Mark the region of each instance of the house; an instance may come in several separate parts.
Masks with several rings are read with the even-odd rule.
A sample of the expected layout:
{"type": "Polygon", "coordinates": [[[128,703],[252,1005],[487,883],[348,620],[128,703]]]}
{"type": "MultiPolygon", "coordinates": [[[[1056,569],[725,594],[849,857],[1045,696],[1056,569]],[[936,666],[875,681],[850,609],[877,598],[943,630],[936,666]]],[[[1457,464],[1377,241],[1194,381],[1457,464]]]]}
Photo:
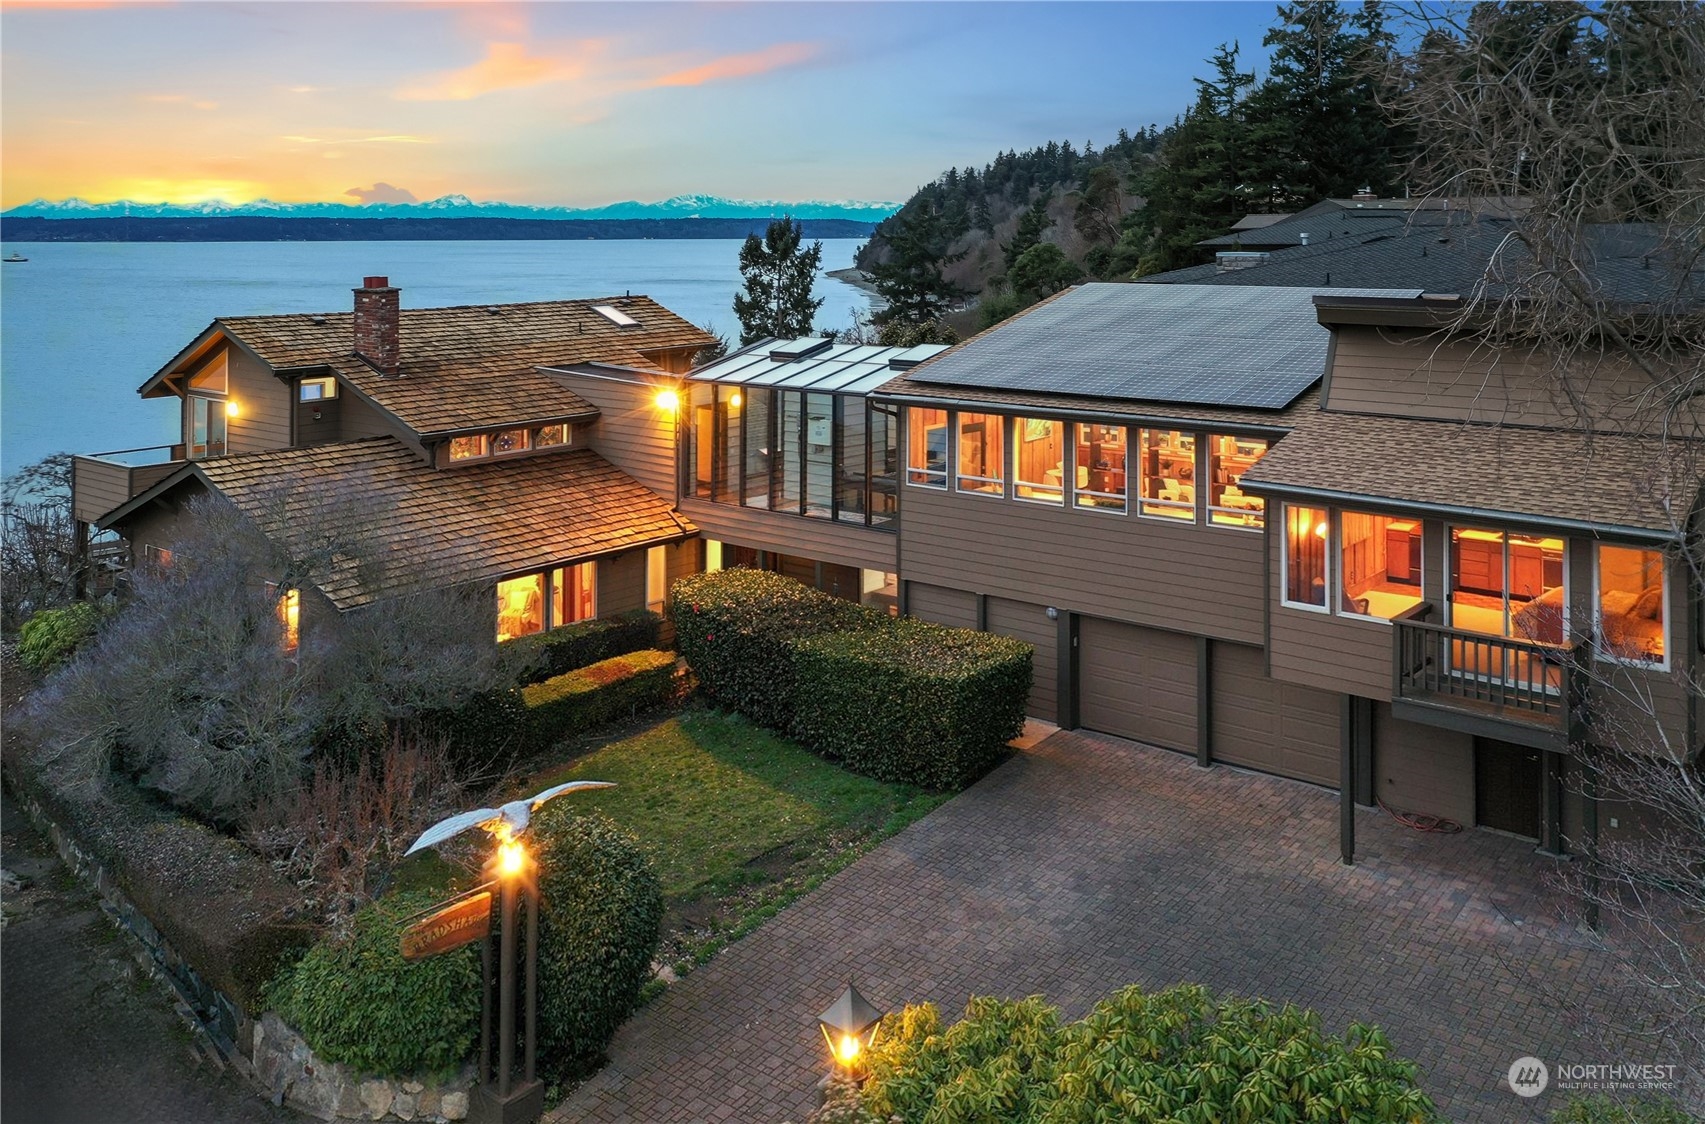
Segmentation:
{"type": "MultiPolygon", "coordinates": [[[[338,518],[363,522],[369,558],[344,560],[316,580],[308,604],[289,603],[292,633],[300,612],[350,611],[413,588],[482,582],[492,587],[493,633],[500,640],[625,610],[661,606],[668,581],[700,566],[697,530],[673,502],[599,453],[635,422],[623,410],[607,411],[547,371],[553,365],[608,363],[667,390],[712,337],[645,297],[406,310],[385,277],[370,277],[356,290],[352,312],[217,319],[138,389],[142,397],[179,400],[182,440],[143,465],[103,454],[74,459],[73,513],[85,526],[121,532],[137,561],[167,564],[187,500],[211,492],[226,497],[292,555],[320,528],[303,512],[310,497],[336,495],[345,511],[338,518]]],[[[669,413],[650,398],[630,408],[650,417],[669,413]]]]}

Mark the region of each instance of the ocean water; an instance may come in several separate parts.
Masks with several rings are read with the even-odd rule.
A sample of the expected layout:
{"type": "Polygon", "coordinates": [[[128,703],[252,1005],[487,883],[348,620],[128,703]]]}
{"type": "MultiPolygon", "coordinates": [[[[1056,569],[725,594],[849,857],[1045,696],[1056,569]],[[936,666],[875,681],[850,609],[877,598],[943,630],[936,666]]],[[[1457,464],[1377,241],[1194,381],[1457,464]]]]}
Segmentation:
{"type": "MultiPolygon", "coordinates": [[[[170,401],[139,399],[134,390],[218,316],[347,310],[364,275],[385,275],[400,289],[404,308],[645,294],[687,319],[738,340],[731,299],[739,287],[738,240],[566,240],[558,241],[483,241],[256,243],[6,243],[4,253],[21,252],[29,262],[0,265],[0,472],[8,473],[56,452],[102,452],[171,443],[177,438],[177,413],[170,401]]],[[[831,278],[819,277],[815,292],[825,299],[816,319],[819,328],[843,328],[870,309],[866,293],[831,278]]],[[[859,240],[825,240],[823,270],[850,267],[859,240]]]]}

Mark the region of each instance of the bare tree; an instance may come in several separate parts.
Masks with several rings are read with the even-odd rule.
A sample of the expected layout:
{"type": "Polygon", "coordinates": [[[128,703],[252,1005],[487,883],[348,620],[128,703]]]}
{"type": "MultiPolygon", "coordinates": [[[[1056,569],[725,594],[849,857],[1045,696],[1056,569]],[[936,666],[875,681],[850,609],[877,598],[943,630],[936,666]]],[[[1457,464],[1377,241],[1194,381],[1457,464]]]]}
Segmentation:
{"type": "Polygon", "coordinates": [[[78,568],[80,564],[76,528],[71,506],[71,455],[57,454],[8,476],[0,488],[0,622],[8,629],[17,627],[31,612],[70,603],[77,595],[78,568]]]}

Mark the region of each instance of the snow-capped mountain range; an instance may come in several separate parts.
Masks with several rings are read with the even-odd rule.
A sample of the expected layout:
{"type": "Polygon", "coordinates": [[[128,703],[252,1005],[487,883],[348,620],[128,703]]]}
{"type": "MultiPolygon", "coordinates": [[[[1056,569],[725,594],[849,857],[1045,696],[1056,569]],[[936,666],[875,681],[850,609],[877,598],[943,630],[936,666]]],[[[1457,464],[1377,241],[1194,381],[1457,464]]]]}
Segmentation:
{"type": "Polygon", "coordinates": [[[4,218],[34,217],[56,219],[139,217],[163,217],[390,218],[616,219],[761,218],[789,215],[797,219],[841,219],[877,223],[901,208],[898,202],[850,200],[810,201],[741,200],[708,195],[682,195],[655,202],[624,201],[591,208],[545,207],[493,201],[480,203],[458,193],[426,201],[402,203],[284,203],[263,199],[237,205],[214,199],[192,204],[152,203],[130,200],[94,204],[76,197],[54,201],[39,198],[1,213],[4,218]]]}

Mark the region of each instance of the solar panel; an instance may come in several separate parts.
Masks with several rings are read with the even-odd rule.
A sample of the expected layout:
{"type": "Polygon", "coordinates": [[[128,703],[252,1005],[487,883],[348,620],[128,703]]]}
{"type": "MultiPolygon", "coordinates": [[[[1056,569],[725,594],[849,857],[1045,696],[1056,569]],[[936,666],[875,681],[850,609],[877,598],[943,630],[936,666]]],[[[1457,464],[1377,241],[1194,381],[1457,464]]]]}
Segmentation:
{"type": "Polygon", "coordinates": [[[1420,290],[1290,288],[1255,286],[1093,284],[1081,287],[1006,324],[911,376],[927,383],[1141,401],[1278,409],[1284,407],[1323,376],[1330,333],[1316,321],[1313,295],[1414,297],[1420,290]]]}

